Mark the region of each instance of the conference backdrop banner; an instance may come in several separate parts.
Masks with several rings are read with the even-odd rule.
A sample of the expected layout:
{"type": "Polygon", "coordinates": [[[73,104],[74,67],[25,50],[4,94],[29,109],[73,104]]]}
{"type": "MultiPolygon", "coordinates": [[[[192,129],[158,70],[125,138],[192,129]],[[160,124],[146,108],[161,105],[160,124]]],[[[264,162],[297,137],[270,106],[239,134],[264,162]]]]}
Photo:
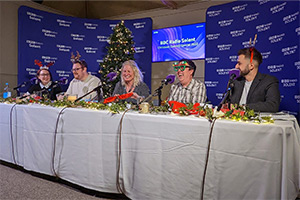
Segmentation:
{"type": "Polygon", "coordinates": [[[257,39],[255,47],[262,53],[263,61],[258,70],[262,73],[270,74],[278,78],[281,96],[281,101],[280,110],[289,111],[299,119],[300,102],[299,81],[300,67],[299,38],[300,34],[299,11],[300,5],[299,1],[281,1],[259,0],[257,1],[238,1],[222,5],[210,7],[207,11],[206,16],[206,54],[205,77],[205,82],[207,89],[208,99],[215,105],[219,104],[225,91],[229,77],[228,73],[230,69],[234,68],[238,58],[237,53],[239,49],[245,48],[249,47],[249,39],[254,39],[255,34],[257,34],[257,39]]]}
{"type": "MultiPolygon", "coordinates": [[[[24,6],[19,7],[19,20],[18,35],[19,39],[18,64],[18,84],[28,81],[35,76],[39,67],[33,63],[35,59],[39,60],[44,64],[55,61],[54,65],[49,68],[55,81],[65,77],[70,81],[74,78],[71,71],[72,65],[70,59],[72,51],[76,56],[76,50],[80,53],[82,57],[88,64],[88,71],[99,77],[99,64],[107,54],[108,39],[113,29],[121,20],[103,20],[78,18],[54,14],[38,10],[24,6]]],[[[144,75],[144,82],[151,88],[151,67],[152,27],[152,18],[142,18],[144,19],[124,20],[125,27],[131,29],[136,51],[135,58],[144,75]]],[[[26,92],[30,84],[27,84],[28,87],[20,88],[20,92],[26,92]]],[[[67,90],[67,85],[63,88],[67,90]]]]}

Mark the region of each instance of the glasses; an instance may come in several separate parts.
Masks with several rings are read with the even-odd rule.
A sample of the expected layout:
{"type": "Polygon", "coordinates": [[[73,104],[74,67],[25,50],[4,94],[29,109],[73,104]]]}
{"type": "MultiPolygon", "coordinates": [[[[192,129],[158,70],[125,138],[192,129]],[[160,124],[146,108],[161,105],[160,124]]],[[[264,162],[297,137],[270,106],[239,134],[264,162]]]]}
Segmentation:
{"type": "Polygon", "coordinates": [[[190,68],[190,67],[187,62],[188,61],[182,61],[180,62],[175,62],[173,63],[174,71],[177,72],[178,70],[183,71],[187,68],[186,67],[190,68]]]}
{"type": "Polygon", "coordinates": [[[44,76],[42,77],[50,76],[50,74],[41,74],[38,76],[44,76]]]}
{"type": "Polygon", "coordinates": [[[83,68],[75,68],[70,71],[74,72],[77,71],[83,68]]]}

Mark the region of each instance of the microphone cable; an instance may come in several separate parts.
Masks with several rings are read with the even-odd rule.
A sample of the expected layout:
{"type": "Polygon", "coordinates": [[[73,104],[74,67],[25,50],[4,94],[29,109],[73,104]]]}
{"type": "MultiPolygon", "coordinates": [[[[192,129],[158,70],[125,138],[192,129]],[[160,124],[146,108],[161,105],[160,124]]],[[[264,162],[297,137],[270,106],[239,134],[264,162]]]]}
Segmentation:
{"type": "Polygon", "coordinates": [[[119,125],[119,135],[118,146],[117,163],[117,171],[116,182],[117,190],[123,194],[126,195],[125,193],[125,189],[121,185],[119,180],[120,176],[120,172],[121,162],[121,139],[122,127],[122,123],[126,113],[130,110],[132,109],[130,108],[126,110],[125,110],[123,114],[122,115],[119,125]]]}
{"type": "Polygon", "coordinates": [[[55,165],[55,158],[56,142],[56,138],[58,130],[56,129],[58,129],[58,125],[60,117],[63,113],[63,111],[68,107],[63,107],[60,111],[57,117],[55,129],[53,141],[53,148],[52,157],[52,161],[51,165],[53,173],[54,173],[55,177],[59,178],[58,174],[56,173],[54,163],[55,165]]]}
{"type": "Polygon", "coordinates": [[[211,126],[210,131],[208,144],[206,158],[204,170],[203,174],[202,183],[201,196],[201,200],[205,199],[204,198],[204,189],[206,174],[209,158],[210,148],[211,144],[212,136],[214,125],[216,121],[216,117],[211,123],[211,126]]]}
{"type": "MultiPolygon", "coordinates": [[[[11,139],[12,152],[12,155],[14,163],[14,164],[18,165],[17,164],[15,157],[14,148],[13,133],[12,128],[13,130],[12,119],[12,112],[14,108],[15,108],[17,104],[14,104],[11,109],[10,112],[10,124],[9,122],[10,126],[10,132],[9,130],[11,139]]],[[[17,137],[17,134],[16,135],[17,137]]]]}

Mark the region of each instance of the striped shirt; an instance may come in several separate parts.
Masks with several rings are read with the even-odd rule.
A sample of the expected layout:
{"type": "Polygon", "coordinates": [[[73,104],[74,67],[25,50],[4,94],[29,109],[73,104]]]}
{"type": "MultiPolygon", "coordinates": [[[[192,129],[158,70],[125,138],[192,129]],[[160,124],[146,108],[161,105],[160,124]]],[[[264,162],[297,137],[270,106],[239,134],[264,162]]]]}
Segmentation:
{"type": "Polygon", "coordinates": [[[197,102],[199,103],[203,103],[207,100],[205,84],[198,80],[192,79],[188,86],[187,87],[183,87],[179,81],[177,84],[172,85],[169,96],[168,101],[175,101],[180,102],[185,104],[192,103],[194,103],[193,104],[197,102]]]}

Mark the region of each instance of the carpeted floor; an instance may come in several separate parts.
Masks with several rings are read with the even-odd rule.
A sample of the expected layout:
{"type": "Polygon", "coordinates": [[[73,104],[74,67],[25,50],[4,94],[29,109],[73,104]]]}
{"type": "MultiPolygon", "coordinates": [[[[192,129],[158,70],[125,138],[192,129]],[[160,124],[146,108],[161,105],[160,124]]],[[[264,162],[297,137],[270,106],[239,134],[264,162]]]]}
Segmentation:
{"type": "MultiPolygon", "coordinates": [[[[118,194],[101,193],[96,191],[89,190],[69,183],[61,180],[57,180],[53,177],[43,175],[29,172],[4,162],[0,161],[0,200],[63,200],[109,200],[113,199],[122,200],[129,200],[126,196],[118,194]]],[[[300,198],[295,199],[300,200],[300,198]]]]}
{"type": "Polygon", "coordinates": [[[97,200],[124,199],[128,199],[125,195],[102,193],[85,189],[81,187],[67,183],[61,180],[56,180],[50,177],[37,174],[30,173],[20,168],[15,167],[1,161],[0,164],[0,200],[9,200],[24,199],[29,200],[33,199],[44,200],[54,200],[58,199],[69,200],[97,200]]]}

